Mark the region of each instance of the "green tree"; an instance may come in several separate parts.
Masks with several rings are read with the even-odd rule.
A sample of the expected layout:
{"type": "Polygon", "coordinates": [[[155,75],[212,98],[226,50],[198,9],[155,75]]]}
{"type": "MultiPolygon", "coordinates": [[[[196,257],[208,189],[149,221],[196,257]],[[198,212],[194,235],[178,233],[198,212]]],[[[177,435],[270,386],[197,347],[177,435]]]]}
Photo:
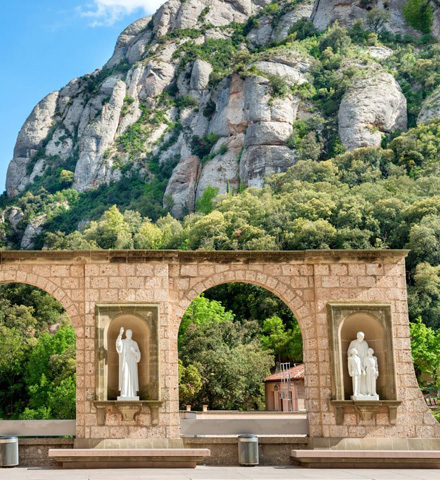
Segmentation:
{"type": "Polygon", "coordinates": [[[286,327],[282,320],[278,316],[274,315],[264,321],[262,332],[260,339],[263,346],[267,349],[272,351],[279,362],[286,361],[301,362],[303,349],[301,331],[297,322],[292,329],[286,327]]]}
{"type": "Polygon", "coordinates": [[[439,377],[440,371],[440,331],[436,331],[431,328],[426,326],[420,317],[414,322],[410,324],[411,347],[414,365],[419,383],[422,383],[420,374],[425,373],[431,377],[436,388],[440,388],[440,381],[439,377]]]}
{"type": "Polygon", "coordinates": [[[270,373],[270,368],[273,364],[273,355],[264,349],[256,335],[258,330],[255,322],[249,322],[245,324],[229,321],[203,323],[199,326],[190,324],[182,337],[180,355],[184,365],[193,364],[201,374],[203,385],[196,398],[192,403],[199,409],[203,403],[209,405],[210,409],[235,410],[264,409],[263,379],[270,373]]]}
{"type": "Polygon", "coordinates": [[[440,329],[440,266],[433,266],[427,263],[422,262],[417,265],[414,274],[413,284],[409,286],[408,290],[409,312],[411,321],[415,321],[421,317],[427,326],[436,329],[440,329]]]}
{"type": "Polygon", "coordinates": [[[162,231],[159,227],[148,220],[146,220],[139,229],[138,233],[134,237],[134,244],[135,248],[142,249],[160,249],[163,244],[163,236],[162,231]]]}
{"type": "Polygon", "coordinates": [[[29,358],[24,376],[30,397],[27,414],[30,415],[32,410],[38,413],[44,411],[52,416],[61,415],[65,418],[74,418],[76,398],[75,386],[76,382],[75,373],[76,363],[75,359],[76,347],[76,339],[73,327],[69,326],[60,327],[54,336],[46,333],[40,336],[29,358]]]}
{"type": "Polygon", "coordinates": [[[181,321],[179,333],[179,344],[181,338],[184,336],[190,324],[194,324],[197,328],[203,325],[208,326],[212,324],[224,322],[231,322],[234,320],[234,316],[232,312],[226,310],[220,302],[205,298],[204,293],[195,298],[187,309],[181,321]]]}
{"type": "Polygon", "coordinates": [[[203,192],[202,196],[196,201],[196,211],[206,215],[212,212],[214,208],[214,200],[218,193],[219,189],[211,186],[207,186],[203,192]]]}
{"type": "Polygon", "coordinates": [[[185,405],[191,405],[192,401],[196,400],[198,394],[202,387],[202,378],[199,372],[195,366],[191,364],[186,367],[184,366],[182,361],[179,358],[178,367],[179,395],[180,402],[182,407],[185,405]]]}

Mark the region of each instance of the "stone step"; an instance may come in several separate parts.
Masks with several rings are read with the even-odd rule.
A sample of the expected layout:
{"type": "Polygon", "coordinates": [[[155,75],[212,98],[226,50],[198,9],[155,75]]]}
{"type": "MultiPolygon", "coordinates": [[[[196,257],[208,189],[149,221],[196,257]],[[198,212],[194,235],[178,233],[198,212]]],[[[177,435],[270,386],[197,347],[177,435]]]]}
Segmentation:
{"type": "Polygon", "coordinates": [[[62,464],[63,468],[73,469],[116,468],[195,468],[197,464],[202,461],[204,457],[210,456],[210,449],[70,449],[51,449],[49,452],[49,457],[62,464]]]}
{"type": "Polygon", "coordinates": [[[320,468],[392,468],[397,469],[401,468],[436,469],[440,469],[440,451],[436,450],[338,450],[317,449],[313,450],[291,450],[291,458],[294,463],[305,467],[320,468]]]}

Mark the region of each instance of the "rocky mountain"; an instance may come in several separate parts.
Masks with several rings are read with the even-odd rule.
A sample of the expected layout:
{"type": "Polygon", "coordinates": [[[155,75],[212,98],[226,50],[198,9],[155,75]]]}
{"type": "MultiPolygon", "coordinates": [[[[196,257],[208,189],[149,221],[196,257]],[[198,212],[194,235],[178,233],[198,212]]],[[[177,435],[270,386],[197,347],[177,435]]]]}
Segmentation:
{"type": "MultiPolygon", "coordinates": [[[[102,69],[73,80],[59,91],[52,92],[35,107],[20,131],[8,172],[2,218],[22,248],[32,248],[34,238],[42,232],[55,211],[59,214],[69,211],[82,195],[113,184],[125,189],[134,177],[138,188],[146,188],[157,209],[163,208],[179,218],[193,210],[209,186],[221,193],[237,191],[247,187],[261,187],[269,174],[285,171],[300,159],[322,160],[342,151],[381,144],[386,137],[408,128],[408,113],[422,122],[440,115],[440,95],[434,81],[413,114],[403,90],[412,86],[400,81],[398,72],[402,48],[412,42],[401,38],[412,35],[414,45],[424,41],[424,29],[403,13],[407,0],[361,0],[355,1],[313,0],[169,0],[151,17],[139,19],[123,31],[118,40],[112,57],[102,69]],[[30,217],[23,214],[18,200],[29,191],[35,192],[42,188],[51,193],[70,192],[51,199],[50,211],[34,210],[30,217]],[[340,27],[351,29],[348,37],[340,27]],[[328,35],[318,33],[330,28],[328,35]]],[[[435,0],[426,3],[432,15],[429,43],[440,39],[440,6],[435,0]]],[[[137,190],[129,186],[127,196],[134,195],[137,190]]],[[[154,212],[145,207],[145,214],[154,218],[154,212]]]]}

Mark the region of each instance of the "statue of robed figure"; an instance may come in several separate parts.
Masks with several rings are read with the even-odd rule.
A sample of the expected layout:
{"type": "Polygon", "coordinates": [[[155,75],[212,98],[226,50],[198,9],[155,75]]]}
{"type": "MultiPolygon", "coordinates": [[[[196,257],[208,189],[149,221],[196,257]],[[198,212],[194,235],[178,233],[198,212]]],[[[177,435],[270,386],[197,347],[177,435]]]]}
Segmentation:
{"type": "Polygon", "coordinates": [[[126,339],[121,339],[125,329],[121,327],[119,335],[116,341],[116,350],[119,355],[119,382],[118,387],[121,395],[117,397],[117,401],[139,401],[139,396],[136,396],[139,390],[138,365],[141,358],[141,354],[137,342],[132,339],[132,331],[128,329],[126,332],[126,339]]]}

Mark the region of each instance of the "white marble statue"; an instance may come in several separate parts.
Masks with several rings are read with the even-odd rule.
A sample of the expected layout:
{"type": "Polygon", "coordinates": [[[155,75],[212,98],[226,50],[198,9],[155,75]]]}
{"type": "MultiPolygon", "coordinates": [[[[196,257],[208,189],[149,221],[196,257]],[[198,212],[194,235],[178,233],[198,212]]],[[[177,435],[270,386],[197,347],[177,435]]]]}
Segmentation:
{"type": "MultiPolygon", "coordinates": [[[[347,354],[350,355],[351,349],[355,348],[359,357],[360,357],[361,367],[363,369],[364,362],[364,358],[367,356],[367,352],[369,347],[368,343],[364,339],[366,335],[362,332],[357,332],[357,338],[351,342],[348,348],[347,354]]],[[[358,395],[366,395],[367,389],[366,382],[366,378],[363,374],[360,379],[359,390],[358,395]]]]}
{"type": "Polygon", "coordinates": [[[122,336],[125,328],[121,327],[119,335],[116,341],[116,349],[119,355],[119,388],[121,395],[117,397],[117,401],[139,401],[139,396],[136,396],[139,390],[138,365],[141,358],[141,354],[137,342],[132,339],[132,331],[128,329],[126,332],[126,337],[123,341],[122,336]]]}
{"type": "Polygon", "coordinates": [[[360,383],[362,377],[364,373],[361,361],[356,348],[352,348],[349,350],[348,365],[348,370],[349,374],[352,379],[353,391],[353,395],[350,397],[354,400],[358,399],[360,392],[360,383]]]}
{"type": "Polygon", "coordinates": [[[364,360],[363,366],[365,371],[367,389],[366,393],[370,398],[372,400],[379,400],[379,397],[376,392],[376,382],[379,375],[378,365],[377,358],[373,355],[374,351],[372,348],[368,348],[367,355],[364,360]]]}

